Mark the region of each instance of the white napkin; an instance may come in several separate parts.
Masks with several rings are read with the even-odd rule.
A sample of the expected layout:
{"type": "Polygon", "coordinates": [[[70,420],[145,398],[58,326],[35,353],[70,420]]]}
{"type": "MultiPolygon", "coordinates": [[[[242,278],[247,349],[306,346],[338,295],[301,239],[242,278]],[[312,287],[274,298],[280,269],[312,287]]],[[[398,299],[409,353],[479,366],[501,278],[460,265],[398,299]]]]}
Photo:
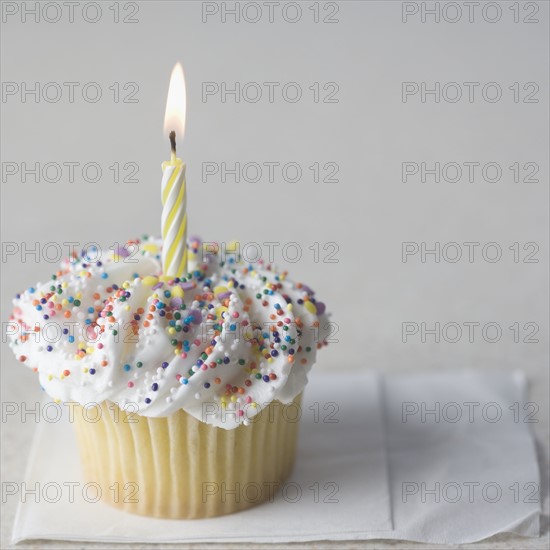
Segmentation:
{"type": "Polygon", "coordinates": [[[275,500],[240,513],[212,519],[186,521],[160,520],[125,514],[97,502],[86,502],[96,496],[91,489],[87,494],[80,478],[78,453],[72,431],[66,422],[42,423],[37,430],[26,477],[26,488],[39,488],[38,497],[31,495],[19,504],[12,540],[45,539],[109,542],[292,542],[322,540],[404,539],[426,542],[455,544],[476,541],[504,531],[532,537],[539,534],[540,497],[538,493],[539,475],[533,439],[525,419],[529,411],[523,409],[527,384],[522,374],[453,372],[384,377],[369,371],[360,373],[341,371],[333,374],[313,371],[303,404],[299,451],[295,471],[275,500]],[[439,402],[440,419],[426,411],[435,408],[439,402]],[[462,418],[455,422],[457,411],[462,410],[462,418]],[[502,418],[492,422],[499,409],[502,418]]]}

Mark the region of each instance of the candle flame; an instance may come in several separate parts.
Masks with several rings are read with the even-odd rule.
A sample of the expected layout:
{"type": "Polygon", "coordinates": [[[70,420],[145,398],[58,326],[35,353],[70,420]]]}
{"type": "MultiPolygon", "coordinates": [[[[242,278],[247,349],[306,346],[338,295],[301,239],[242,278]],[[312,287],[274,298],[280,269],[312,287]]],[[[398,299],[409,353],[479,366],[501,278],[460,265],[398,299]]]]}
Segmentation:
{"type": "Polygon", "coordinates": [[[178,62],[174,67],[172,71],[167,99],[164,123],[164,132],[167,136],[171,131],[175,131],[177,137],[180,142],[184,135],[186,114],[186,92],[184,76],[182,65],[178,62]]]}

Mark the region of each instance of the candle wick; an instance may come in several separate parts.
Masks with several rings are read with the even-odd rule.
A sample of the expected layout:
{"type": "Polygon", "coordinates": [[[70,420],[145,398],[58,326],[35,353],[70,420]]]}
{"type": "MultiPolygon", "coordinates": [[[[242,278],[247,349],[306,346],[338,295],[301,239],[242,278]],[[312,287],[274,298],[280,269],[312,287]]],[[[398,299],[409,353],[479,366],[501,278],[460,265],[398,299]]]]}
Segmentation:
{"type": "Polygon", "coordinates": [[[172,153],[176,154],[176,136],[175,131],[171,131],[169,135],[170,142],[171,146],[171,149],[172,153]]]}

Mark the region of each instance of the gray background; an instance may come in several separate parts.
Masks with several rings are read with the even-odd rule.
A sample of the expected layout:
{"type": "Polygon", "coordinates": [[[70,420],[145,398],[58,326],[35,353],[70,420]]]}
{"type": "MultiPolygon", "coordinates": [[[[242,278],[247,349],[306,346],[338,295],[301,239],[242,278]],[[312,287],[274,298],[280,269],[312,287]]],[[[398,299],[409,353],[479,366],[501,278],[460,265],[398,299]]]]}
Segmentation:
{"type": "MultiPolygon", "coordinates": [[[[64,176],[58,183],[22,181],[19,174],[2,181],[2,242],[45,250],[46,243],[97,242],[107,247],[142,234],[160,233],[160,163],[168,158],[168,145],[162,127],[169,76],[174,62],[181,60],[187,79],[187,130],[178,155],[187,162],[189,231],[209,241],[280,242],[275,263],[314,288],[338,324],[338,341],[323,351],[315,368],[339,371],[353,367],[408,371],[430,368],[463,368],[524,369],[529,375],[542,424],[548,413],[548,3],[537,2],[539,23],[515,23],[511,2],[501,2],[501,20],[489,24],[478,7],[470,24],[465,6],[457,24],[413,15],[403,24],[401,2],[338,2],[337,24],[313,23],[312,1],[301,2],[302,16],[295,24],[287,23],[276,9],[274,23],[268,23],[266,10],[260,23],[221,21],[220,13],[203,23],[201,2],[137,2],[136,23],[113,23],[112,2],[101,2],[102,15],[98,23],[86,23],[78,6],[71,24],[65,10],[57,23],[22,21],[20,12],[2,23],[2,81],[26,84],[56,82],[64,89],[62,99],[53,103],[20,94],[2,99],[2,163],[98,162],[104,174],[96,184],[64,176]],[[303,170],[301,182],[285,182],[278,171],[275,183],[220,182],[220,177],[201,182],[203,162],[260,162],[299,163],[303,170]],[[299,82],[304,95],[298,103],[285,102],[277,92],[274,102],[221,101],[219,94],[204,100],[201,93],[204,82],[258,82],[299,82]],[[402,163],[497,162],[503,170],[500,182],[485,182],[478,172],[474,182],[419,181],[418,176],[402,182],[402,163]],[[473,243],[498,242],[504,255],[496,264],[485,261],[478,246],[473,262],[421,261],[419,255],[402,262],[402,242],[473,243]],[[402,342],[402,323],[498,323],[503,333],[498,343],[485,342],[479,327],[471,343],[465,330],[458,343],[421,341],[420,334],[402,342]],[[473,102],[421,101],[419,94],[402,102],[402,82],[479,82],[473,102]],[[314,183],[309,165],[334,161],[339,166],[338,183],[314,183]],[[114,183],[109,165],[137,162],[137,183],[114,183]],[[337,82],[337,103],[315,103],[309,85],[337,82]],[[538,103],[513,102],[512,83],[536,82],[538,103]],[[509,245],[536,242],[538,263],[514,262],[509,245]],[[538,183],[513,181],[510,164],[536,162],[538,183]],[[339,245],[335,263],[315,262],[310,246],[329,242],[339,245]],[[137,83],[136,103],[114,102],[111,87],[116,83],[137,83]],[[515,343],[510,325],[538,324],[537,343],[515,343]],[[482,100],[481,87],[488,82],[498,82],[504,95],[495,104],[482,100]],[[98,83],[104,95],[96,104],[82,99],[81,89],[87,82],[98,83]],[[304,256],[294,264],[281,256],[282,245],[292,241],[299,244],[304,256]],[[78,82],[74,103],[69,102],[64,82],[78,82]]],[[[18,253],[2,259],[2,320],[7,320],[14,293],[52,274],[55,264],[18,253]]],[[[35,401],[40,393],[32,374],[19,366],[5,343],[2,347],[2,399],[35,401]]],[[[4,425],[6,479],[20,479],[32,426],[4,425]]],[[[119,1],[120,18],[130,15],[131,3],[119,1]]],[[[549,443],[542,425],[537,426],[545,450],[549,443]]],[[[321,18],[331,9],[321,1],[321,18]]],[[[520,21],[531,12],[520,7],[520,21]]],[[[14,510],[4,509],[8,521],[14,510]]]]}

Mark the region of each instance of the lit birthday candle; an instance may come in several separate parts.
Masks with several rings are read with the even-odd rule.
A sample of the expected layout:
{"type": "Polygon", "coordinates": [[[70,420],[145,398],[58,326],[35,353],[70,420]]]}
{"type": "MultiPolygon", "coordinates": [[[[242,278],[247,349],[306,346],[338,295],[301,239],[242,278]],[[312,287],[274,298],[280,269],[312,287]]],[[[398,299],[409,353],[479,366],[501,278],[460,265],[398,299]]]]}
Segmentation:
{"type": "Polygon", "coordinates": [[[184,134],[186,107],[186,94],[183,70],[181,64],[177,63],[172,72],[169,89],[164,124],[164,130],[169,136],[171,147],[171,160],[162,164],[163,175],[162,180],[162,201],[163,207],[161,223],[163,244],[162,255],[163,274],[174,277],[182,277],[187,270],[187,229],[185,165],[182,160],[176,157],[176,136],[181,140],[184,134]]]}

